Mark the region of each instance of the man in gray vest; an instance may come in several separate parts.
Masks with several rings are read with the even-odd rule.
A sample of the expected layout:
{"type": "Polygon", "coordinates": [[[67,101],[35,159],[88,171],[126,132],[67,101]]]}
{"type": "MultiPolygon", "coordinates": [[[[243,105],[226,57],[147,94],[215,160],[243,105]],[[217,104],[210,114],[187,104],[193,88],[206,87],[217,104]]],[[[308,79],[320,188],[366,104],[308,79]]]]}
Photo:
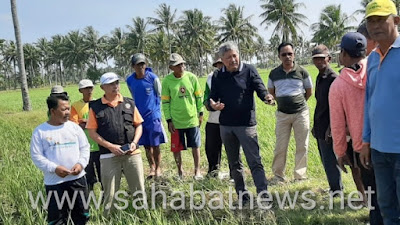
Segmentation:
{"type": "Polygon", "coordinates": [[[137,144],[142,134],[142,125],[143,120],[132,99],[124,97],[120,94],[119,77],[116,73],[109,72],[102,75],[100,79],[101,87],[105,93],[103,97],[90,103],[89,118],[86,127],[89,131],[90,137],[99,144],[100,152],[101,178],[104,190],[104,202],[105,206],[104,215],[109,215],[110,211],[115,208],[114,203],[114,194],[118,191],[122,173],[125,175],[131,193],[135,196],[144,194],[144,179],[142,158],[137,144]]]}

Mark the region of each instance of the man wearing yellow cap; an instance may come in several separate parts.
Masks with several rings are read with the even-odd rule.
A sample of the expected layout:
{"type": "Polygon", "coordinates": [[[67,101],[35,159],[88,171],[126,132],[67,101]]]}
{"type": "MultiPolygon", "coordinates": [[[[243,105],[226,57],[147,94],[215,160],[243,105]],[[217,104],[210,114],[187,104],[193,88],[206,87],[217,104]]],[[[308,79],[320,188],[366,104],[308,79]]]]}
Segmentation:
{"type": "Polygon", "coordinates": [[[364,167],[368,168],[372,165],[374,169],[376,178],[378,202],[384,222],[384,224],[400,224],[400,128],[400,117],[397,115],[400,110],[399,98],[400,94],[400,71],[398,66],[400,63],[400,39],[397,27],[400,22],[396,7],[391,0],[374,0],[367,5],[366,10],[366,15],[367,29],[372,39],[378,43],[377,48],[369,55],[367,69],[368,76],[367,80],[364,110],[363,143],[363,148],[359,158],[364,167]]]}

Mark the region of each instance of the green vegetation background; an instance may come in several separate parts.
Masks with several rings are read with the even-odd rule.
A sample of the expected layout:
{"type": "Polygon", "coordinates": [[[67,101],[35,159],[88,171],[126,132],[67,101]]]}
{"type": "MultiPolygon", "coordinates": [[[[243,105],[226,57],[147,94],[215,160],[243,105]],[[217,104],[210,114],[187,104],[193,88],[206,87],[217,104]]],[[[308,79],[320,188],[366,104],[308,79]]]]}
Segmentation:
{"type": "MultiPolygon", "coordinates": [[[[326,194],[322,193],[321,189],[327,189],[328,185],[315,140],[310,134],[310,140],[308,158],[308,180],[298,183],[289,183],[279,186],[269,186],[269,191],[282,193],[287,190],[291,192],[311,190],[316,193],[317,207],[313,210],[306,210],[297,205],[292,209],[288,206],[282,209],[273,208],[275,215],[258,217],[253,215],[244,218],[228,208],[228,202],[225,203],[225,208],[220,210],[181,210],[163,209],[160,204],[154,209],[135,211],[131,208],[117,213],[108,220],[102,217],[101,210],[91,209],[91,219],[89,224],[297,224],[365,224],[368,219],[368,209],[353,210],[348,207],[340,210],[340,203],[335,200],[334,209],[328,209],[329,202],[325,199],[326,194]]],[[[47,119],[47,107],[45,101],[50,92],[50,88],[30,89],[30,96],[34,110],[30,112],[22,112],[21,92],[17,91],[0,92],[0,154],[0,224],[44,224],[46,219],[46,211],[39,209],[32,209],[28,194],[28,190],[36,194],[39,190],[44,192],[43,175],[33,164],[30,158],[29,148],[31,135],[34,128],[47,119]]],[[[162,149],[162,167],[165,178],[169,185],[168,191],[183,191],[188,192],[190,183],[193,183],[195,190],[211,191],[216,190],[227,192],[232,185],[226,180],[214,180],[192,181],[193,160],[190,151],[183,152],[183,158],[185,173],[184,182],[176,180],[176,167],[168,144],[163,144],[162,149]]],[[[259,141],[263,164],[268,178],[272,177],[271,167],[275,142],[275,107],[265,105],[260,100],[256,100],[259,141]]],[[[293,179],[293,168],[295,144],[292,136],[290,141],[286,173],[289,179],[293,179]]],[[[77,85],[72,85],[65,87],[73,102],[79,100],[81,96],[77,89],[77,85]]],[[[346,195],[355,190],[351,175],[343,174],[346,195]]],[[[207,161],[203,145],[201,149],[201,166],[204,176],[207,171],[207,161]]],[[[246,182],[250,190],[255,194],[255,188],[247,165],[245,171],[247,178],[246,182]]],[[[315,105],[315,99],[313,95],[308,102],[312,121],[315,105]]],[[[315,66],[305,66],[312,76],[315,85],[315,80],[317,73],[315,66]]],[[[124,96],[131,96],[125,83],[121,83],[121,91],[124,96]]],[[[226,156],[223,151],[222,171],[228,171],[226,156]]],[[[259,70],[266,85],[269,70],[259,70]]],[[[96,99],[102,96],[102,91],[97,84],[94,95],[96,99]]],[[[142,155],[146,173],[149,169],[144,152],[142,155]]],[[[204,77],[199,79],[202,86],[204,87],[206,79],[204,77]]],[[[203,144],[205,121],[201,127],[203,144]]],[[[151,184],[147,181],[146,187],[149,192],[151,184]]],[[[95,186],[95,190],[99,193],[99,186],[95,186]]],[[[336,64],[332,64],[333,69],[337,70],[336,64]]],[[[206,111],[205,120],[209,117],[206,111]]],[[[126,188],[125,182],[122,188],[126,188]]]]}

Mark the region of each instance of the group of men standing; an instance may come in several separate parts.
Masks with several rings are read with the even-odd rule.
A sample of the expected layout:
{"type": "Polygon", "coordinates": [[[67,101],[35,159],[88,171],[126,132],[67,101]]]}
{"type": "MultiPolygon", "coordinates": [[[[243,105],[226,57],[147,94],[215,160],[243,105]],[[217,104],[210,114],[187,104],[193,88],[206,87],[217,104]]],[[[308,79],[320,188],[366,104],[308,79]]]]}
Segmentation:
{"type": "Polygon", "coordinates": [[[329,64],[331,57],[325,45],[318,45],[313,52],[313,62],[319,71],[316,84],[316,93],[317,103],[314,120],[314,134],[317,140],[320,153],[332,194],[340,193],[343,189],[339,168],[346,172],[344,165],[349,165],[357,188],[364,198],[364,189],[372,191],[368,204],[370,207],[370,224],[400,224],[400,182],[398,173],[400,152],[399,145],[399,130],[400,120],[396,112],[399,108],[399,102],[395,100],[399,94],[399,73],[396,65],[400,62],[399,39],[398,27],[400,20],[395,4],[389,0],[374,0],[366,6],[365,24],[361,25],[357,32],[351,32],[344,35],[341,41],[339,58],[340,62],[344,67],[338,76],[330,69],[329,64]]]}
{"type": "MultiPolygon", "coordinates": [[[[49,120],[36,128],[32,135],[31,148],[32,161],[44,172],[44,181],[47,193],[56,192],[61,196],[63,192],[81,191],[86,198],[96,180],[100,180],[104,194],[105,215],[109,214],[113,208],[114,195],[120,186],[121,174],[125,175],[131,193],[144,193],[144,180],[143,165],[139,145],[144,145],[150,168],[148,179],[161,176],[161,163],[160,144],[167,142],[161,119],[161,106],[171,134],[171,147],[177,167],[179,179],[183,177],[181,151],[191,146],[194,163],[194,180],[203,179],[200,170],[200,128],[203,118],[203,105],[211,112],[206,127],[206,152],[209,163],[208,174],[214,178],[218,173],[223,142],[227,154],[230,171],[240,201],[247,202],[249,198],[244,179],[243,165],[240,155],[240,147],[242,147],[258,193],[266,192],[268,184],[260,154],[256,124],[254,91],[265,104],[274,105],[277,101],[276,122],[276,142],[272,167],[274,176],[271,181],[277,183],[286,181],[285,170],[287,151],[292,127],[296,143],[294,174],[295,182],[306,179],[308,145],[310,125],[307,101],[312,94],[312,80],[307,71],[295,63],[294,46],[290,43],[282,43],[278,48],[278,56],[282,64],[270,72],[267,89],[254,66],[241,62],[237,46],[229,41],[220,46],[214,66],[218,68],[207,80],[204,96],[196,76],[185,70],[185,61],[179,54],[173,53],[170,57],[169,68],[173,71],[161,81],[147,66],[145,55],[139,53],[132,56],[132,67],[135,72],[126,79],[134,100],[120,95],[119,76],[111,72],[103,74],[100,79],[100,86],[104,93],[103,98],[92,100],[93,83],[89,80],[82,80],[78,87],[84,98],[70,106],[67,93],[51,94],[47,100],[49,120]]],[[[348,33],[341,39],[339,59],[343,67],[339,76],[328,66],[332,56],[326,46],[318,45],[312,52],[312,59],[319,72],[317,77],[315,95],[317,102],[314,117],[314,126],[311,132],[317,140],[318,147],[332,195],[340,193],[343,188],[339,167],[346,171],[345,165],[350,165],[357,188],[361,193],[369,186],[378,193],[372,196],[371,224],[398,224],[400,220],[400,184],[398,172],[400,157],[398,107],[396,97],[400,95],[398,85],[400,78],[396,65],[400,58],[400,44],[397,26],[400,22],[395,5],[389,0],[373,0],[366,8],[366,29],[348,33]],[[366,60],[371,44],[378,44],[366,60]]],[[[73,209],[58,209],[55,199],[50,199],[48,223],[66,222],[70,216],[75,224],[85,224],[89,217],[89,212],[78,199],[73,209]]]]}

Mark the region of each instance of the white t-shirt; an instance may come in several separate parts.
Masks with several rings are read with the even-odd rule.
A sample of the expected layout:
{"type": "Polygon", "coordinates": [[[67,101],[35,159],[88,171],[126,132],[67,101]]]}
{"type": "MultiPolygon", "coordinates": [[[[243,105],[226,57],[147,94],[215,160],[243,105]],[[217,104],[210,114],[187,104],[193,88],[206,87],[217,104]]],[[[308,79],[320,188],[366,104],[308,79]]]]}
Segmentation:
{"type": "MultiPolygon", "coordinates": [[[[219,124],[219,118],[221,111],[209,111],[209,114],[208,121],[206,122],[210,123],[219,124]]],[[[211,93],[211,89],[212,77],[214,73],[215,72],[211,72],[208,76],[206,82],[209,88],[209,89],[211,93]]]]}
{"type": "Polygon", "coordinates": [[[68,181],[77,179],[85,175],[85,172],[83,168],[81,173],[77,175],[69,175],[63,178],[59,176],[55,173],[55,169],[59,165],[63,166],[68,169],[72,169],[73,165],[80,163],[84,169],[87,165],[89,160],[90,150],[90,146],[83,130],[76,124],[68,120],[67,122],[59,126],[53,126],[46,122],[36,127],[32,135],[30,152],[33,162],[44,174],[44,185],[53,185],[62,183],[68,181]]]}

